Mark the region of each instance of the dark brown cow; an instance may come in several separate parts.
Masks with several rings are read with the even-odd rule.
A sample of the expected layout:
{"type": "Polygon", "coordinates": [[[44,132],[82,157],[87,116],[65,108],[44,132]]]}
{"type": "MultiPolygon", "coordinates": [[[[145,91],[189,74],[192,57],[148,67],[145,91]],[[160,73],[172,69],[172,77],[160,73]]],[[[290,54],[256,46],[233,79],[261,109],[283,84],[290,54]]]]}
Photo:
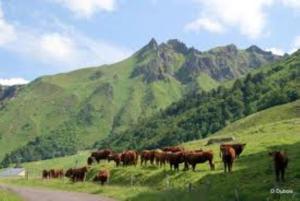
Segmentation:
{"type": "Polygon", "coordinates": [[[52,169],[49,171],[50,177],[51,178],[55,178],[53,179],[58,178],[63,178],[64,174],[64,171],[61,169],[58,170],[52,169]]]}
{"type": "Polygon", "coordinates": [[[166,156],[167,160],[168,161],[170,165],[170,167],[171,171],[173,166],[175,168],[173,169],[179,171],[179,164],[184,162],[185,160],[185,156],[184,152],[167,152],[166,156]]]}
{"type": "Polygon", "coordinates": [[[136,151],[132,150],[127,150],[129,151],[124,151],[121,155],[121,160],[123,164],[123,166],[133,165],[137,165],[138,155],[138,153],[136,151]]]}
{"type": "Polygon", "coordinates": [[[176,152],[180,152],[184,151],[184,148],[179,146],[175,146],[171,147],[166,147],[162,149],[163,151],[167,152],[171,152],[175,153],[176,152]]]}
{"type": "Polygon", "coordinates": [[[285,181],[285,171],[288,165],[288,157],[286,152],[276,151],[272,152],[270,152],[269,155],[273,157],[275,171],[276,177],[276,181],[280,181],[281,178],[281,181],[285,181]]]}
{"type": "Polygon", "coordinates": [[[223,164],[224,162],[224,172],[231,172],[232,170],[233,163],[236,158],[236,156],[235,149],[233,147],[229,146],[223,146],[221,149],[223,164]]]}
{"type": "Polygon", "coordinates": [[[121,160],[121,155],[123,154],[119,153],[111,153],[108,157],[108,162],[112,161],[113,160],[118,168],[119,164],[120,166],[121,160]]]}
{"type": "Polygon", "coordinates": [[[246,145],[247,144],[221,144],[220,147],[220,156],[222,159],[221,152],[222,154],[221,150],[222,148],[227,146],[228,147],[232,147],[235,151],[237,157],[241,156],[240,155],[243,151],[246,145]]]}
{"type": "Polygon", "coordinates": [[[187,168],[188,170],[188,165],[191,165],[193,170],[194,171],[195,171],[196,165],[199,163],[205,163],[207,160],[209,163],[211,171],[215,169],[215,166],[213,162],[213,152],[211,151],[205,151],[195,150],[197,151],[186,153],[185,156],[185,168],[187,168]]]}
{"type": "Polygon", "coordinates": [[[108,157],[112,152],[112,150],[110,149],[102,149],[104,150],[99,150],[95,152],[93,152],[91,153],[91,157],[95,158],[95,159],[97,162],[98,163],[101,161],[99,160],[107,159],[108,157]]]}
{"type": "Polygon", "coordinates": [[[104,183],[108,182],[110,175],[110,174],[108,170],[100,170],[99,172],[93,180],[93,181],[97,182],[101,182],[101,185],[104,185],[104,183]]]}
{"type": "Polygon", "coordinates": [[[140,155],[141,161],[141,166],[144,165],[146,166],[148,161],[150,161],[150,164],[153,165],[154,161],[154,152],[156,151],[152,150],[145,150],[143,151],[142,151],[140,155]]]}
{"type": "Polygon", "coordinates": [[[65,175],[65,176],[69,178],[74,182],[80,182],[78,181],[83,182],[85,180],[86,174],[88,171],[88,167],[81,167],[83,168],[72,169],[68,169],[65,175]]]}
{"type": "Polygon", "coordinates": [[[43,170],[42,173],[42,178],[45,179],[50,179],[50,171],[46,170],[43,170]]]}
{"type": "Polygon", "coordinates": [[[95,160],[96,162],[96,159],[95,158],[90,156],[89,158],[88,156],[87,163],[90,167],[92,165],[95,160]]]}
{"type": "Polygon", "coordinates": [[[161,166],[159,167],[165,166],[167,158],[167,152],[165,152],[161,150],[155,150],[154,154],[154,158],[157,166],[161,166]]]}

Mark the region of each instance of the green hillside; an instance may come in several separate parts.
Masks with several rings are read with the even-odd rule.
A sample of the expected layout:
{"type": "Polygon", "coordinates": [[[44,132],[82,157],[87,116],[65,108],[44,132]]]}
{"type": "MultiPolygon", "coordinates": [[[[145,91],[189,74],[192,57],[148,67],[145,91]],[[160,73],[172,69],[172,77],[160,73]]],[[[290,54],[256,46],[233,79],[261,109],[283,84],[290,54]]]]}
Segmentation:
{"type": "Polygon", "coordinates": [[[141,149],[146,148],[150,149],[165,146],[183,143],[184,142],[206,137],[216,132],[237,120],[254,113],[271,107],[277,105],[297,100],[300,96],[300,73],[299,69],[300,61],[300,51],[297,52],[281,61],[272,64],[251,73],[241,79],[237,79],[231,86],[227,88],[221,86],[210,91],[205,91],[190,93],[185,96],[179,101],[172,104],[162,111],[149,118],[143,119],[133,126],[123,132],[116,133],[107,137],[106,139],[98,142],[95,147],[105,147],[109,146],[122,149],[129,148],[141,149]]]}
{"type": "MultiPolygon", "coordinates": [[[[40,177],[41,170],[52,168],[66,168],[84,165],[89,152],[84,152],[73,156],[23,164],[29,171],[32,178],[28,181],[24,180],[0,180],[0,181],[21,185],[42,186],[46,187],[88,192],[93,193],[98,192],[123,200],[146,200],[150,201],[185,200],[210,200],[215,201],[234,200],[237,192],[240,200],[250,201],[257,200],[300,200],[299,194],[288,194],[282,195],[280,199],[277,194],[270,194],[270,189],[277,187],[281,189],[292,189],[295,193],[299,193],[300,189],[300,176],[298,170],[300,162],[298,157],[300,153],[299,147],[300,143],[300,100],[294,102],[274,107],[251,115],[233,123],[210,137],[214,138],[224,136],[234,136],[237,142],[247,143],[246,147],[240,158],[234,163],[234,172],[231,174],[223,174],[223,166],[218,155],[219,151],[219,145],[214,145],[206,146],[207,139],[192,141],[182,145],[188,149],[210,149],[214,151],[215,155],[216,171],[210,171],[208,164],[201,164],[197,166],[196,172],[179,170],[180,172],[170,171],[168,165],[166,168],[148,167],[138,167],[115,168],[113,164],[103,163],[92,168],[97,169],[105,167],[111,169],[111,178],[109,186],[100,190],[96,184],[87,183],[83,184],[72,184],[67,181],[56,181],[44,182],[39,179],[34,179],[35,176],[40,177]],[[275,184],[272,165],[272,161],[267,153],[272,150],[286,150],[289,156],[290,161],[287,173],[287,180],[285,183],[275,184]],[[187,189],[190,182],[193,188],[190,194],[187,189]],[[131,187],[131,178],[135,179],[131,187]]],[[[91,172],[88,177],[89,179],[93,173],[91,172]]],[[[179,169],[183,169],[182,165],[179,169]]]]}
{"type": "Polygon", "coordinates": [[[126,130],[140,120],[149,117],[180,99],[187,92],[198,90],[209,90],[218,86],[221,82],[239,77],[252,70],[281,59],[280,57],[258,49],[249,48],[245,50],[239,50],[233,45],[218,48],[205,52],[201,52],[192,48],[188,48],[182,43],[176,40],[171,40],[166,43],[158,44],[152,39],[149,44],[144,47],[128,59],[115,64],[83,69],[67,73],[41,77],[20,89],[11,97],[0,102],[0,160],[11,151],[13,156],[12,161],[6,160],[6,162],[37,160],[72,154],[78,150],[90,147],[96,142],[106,137],[112,133],[119,133],[126,130]]]}

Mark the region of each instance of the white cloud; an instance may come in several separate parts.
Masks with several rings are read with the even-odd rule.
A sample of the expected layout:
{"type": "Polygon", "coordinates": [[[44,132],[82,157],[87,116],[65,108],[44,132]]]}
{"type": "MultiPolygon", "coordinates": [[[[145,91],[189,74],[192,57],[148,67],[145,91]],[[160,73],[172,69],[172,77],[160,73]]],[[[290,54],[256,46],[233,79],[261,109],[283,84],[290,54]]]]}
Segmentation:
{"type": "Polygon", "coordinates": [[[285,53],[282,49],[273,47],[269,48],[267,48],[266,51],[270,51],[274,54],[283,56],[285,53]]]}
{"type": "Polygon", "coordinates": [[[198,19],[204,18],[208,19],[212,21],[216,21],[220,23],[224,28],[231,27],[237,27],[243,35],[245,35],[251,38],[256,38],[260,36],[265,32],[266,20],[267,15],[265,9],[273,4],[274,0],[212,0],[194,0],[201,8],[200,18],[198,19]]]}
{"type": "Polygon", "coordinates": [[[4,45],[14,40],[15,40],[16,36],[15,30],[13,25],[10,24],[5,20],[4,15],[2,10],[1,1],[0,4],[0,46],[4,45]]]}
{"type": "Polygon", "coordinates": [[[27,59],[46,64],[60,71],[69,70],[85,66],[92,66],[104,64],[113,63],[129,56],[133,52],[126,48],[115,45],[105,41],[91,38],[82,33],[71,26],[68,26],[60,22],[55,22],[54,24],[56,31],[46,31],[42,28],[40,29],[36,28],[10,24],[4,18],[0,3],[0,47],[17,54],[27,59]]]}
{"type": "Polygon", "coordinates": [[[212,20],[208,18],[200,18],[187,24],[185,27],[186,30],[191,31],[200,32],[202,30],[206,30],[215,33],[220,33],[224,32],[224,28],[219,22],[212,20]]]}
{"type": "Polygon", "coordinates": [[[29,81],[22,78],[7,78],[9,79],[0,78],[0,85],[10,86],[15,85],[21,85],[29,83],[29,81]]]}
{"type": "Polygon", "coordinates": [[[298,0],[281,0],[284,5],[292,8],[299,9],[300,7],[300,1],[298,0]]]}
{"type": "Polygon", "coordinates": [[[291,46],[291,51],[290,49],[289,54],[291,54],[298,50],[299,48],[300,50],[300,35],[299,35],[295,37],[293,42],[291,46]]]}
{"type": "Polygon", "coordinates": [[[61,4],[69,9],[78,16],[80,17],[89,18],[97,12],[100,11],[110,11],[108,12],[115,10],[116,6],[116,0],[51,0],[61,4]]]}
{"type": "Polygon", "coordinates": [[[50,33],[43,35],[38,39],[39,44],[38,45],[40,50],[41,50],[40,54],[41,56],[45,55],[46,58],[50,59],[54,59],[58,61],[64,61],[72,59],[74,59],[75,55],[76,48],[74,42],[69,38],[58,33],[50,33]]]}

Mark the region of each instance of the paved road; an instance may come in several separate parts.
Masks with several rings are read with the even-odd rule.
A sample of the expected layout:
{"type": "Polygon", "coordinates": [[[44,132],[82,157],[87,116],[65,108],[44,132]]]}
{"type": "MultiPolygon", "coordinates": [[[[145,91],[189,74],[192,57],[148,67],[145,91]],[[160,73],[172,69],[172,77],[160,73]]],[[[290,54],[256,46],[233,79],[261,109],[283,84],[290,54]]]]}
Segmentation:
{"type": "Polygon", "coordinates": [[[83,193],[67,192],[52,190],[40,189],[36,188],[20,187],[15,187],[3,185],[0,185],[0,188],[8,190],[13,192],[17,194],[26,201],[116,201],[110,198],[106,198],[100,195],[94,195],[83,193]]]}

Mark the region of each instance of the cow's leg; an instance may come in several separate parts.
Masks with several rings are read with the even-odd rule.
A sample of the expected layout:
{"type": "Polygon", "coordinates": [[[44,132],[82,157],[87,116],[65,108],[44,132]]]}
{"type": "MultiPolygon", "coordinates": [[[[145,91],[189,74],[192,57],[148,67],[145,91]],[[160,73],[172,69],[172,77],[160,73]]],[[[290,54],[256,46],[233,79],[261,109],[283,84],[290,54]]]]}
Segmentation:
{"type": "Polygon", "coordinates": [[[224,162],[224,170],[225,174],[227,170],[227,164],[228,163],[224,162]]]}
{"type": "Polygon", "coordinates": [[[192,164],[193,171],[195,171],[196,166],[195,162],[194,164],[192,164]]]}
{"type": "Polygon", "coordinates": [[[275,168],[276,177],[276,181],[279,182],[279,176],[280,172],[278,168],[275,168]]]}
{"type": "Polygon", "coordinates": [[[281,171],[281,179],[284,183],[285,179],[285,171],[284,167],[281,171]]]}
{"type": "Polygon", "coordinates": [[[170,162],[170,170],[172,170],[172,164],[170,162]]]}

